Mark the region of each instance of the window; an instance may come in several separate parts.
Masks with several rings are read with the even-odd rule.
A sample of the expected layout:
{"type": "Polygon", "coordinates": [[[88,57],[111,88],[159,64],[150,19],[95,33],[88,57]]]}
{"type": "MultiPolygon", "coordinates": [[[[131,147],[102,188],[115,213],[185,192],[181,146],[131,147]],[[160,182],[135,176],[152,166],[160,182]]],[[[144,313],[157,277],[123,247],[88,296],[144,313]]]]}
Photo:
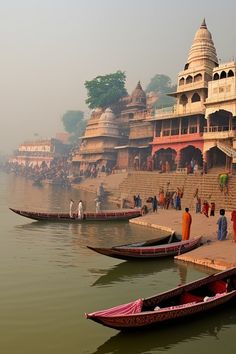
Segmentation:
{"type": "Polygon", "coordinates": [[[224,71],[222,71],[220,75],[220,79],[226,78],[226,72],[224,71]]]}
{"type": "Polygon", "coordinates": [[[179,80],[179,86],[184,85],[185,81],[183,77],[179,80]]]}
{"type": "Polygon", "coordinates": [[[219,80],[219,74],[217,73],[215,73],[213,77],[213,80],[219,80]]]}
{"type": "Polygon", "coordinates": [[[190,134],[197,133],[197,126],[190,126],[189,128],[189,132],[190,134]]]}
{"type": "Polygon", "coordinates": [[[202,74],[198,73],[200,74],[195,75],[194,78],[194,82],[197,82],[202,80],[202,74]]]}
{"type": "Polygon", "coordinates": [[[186,79],[186,84],[189,84],[193,82],[193,80],[192,76],[189,75],[186,79]]]}
{"type": "Polygon", "coordinates": [[[187,104],[188,100],[187,96],[184,94],[182,96],[181,94],[180,101],[179,100],[180,104],[185,105],[187,104]]]}
{"type": "Polygon", "coordinates": [[[192,103],[197,102],[201,100],[199,94],[198,93],[194,93],[191,99],[192,103]]]}

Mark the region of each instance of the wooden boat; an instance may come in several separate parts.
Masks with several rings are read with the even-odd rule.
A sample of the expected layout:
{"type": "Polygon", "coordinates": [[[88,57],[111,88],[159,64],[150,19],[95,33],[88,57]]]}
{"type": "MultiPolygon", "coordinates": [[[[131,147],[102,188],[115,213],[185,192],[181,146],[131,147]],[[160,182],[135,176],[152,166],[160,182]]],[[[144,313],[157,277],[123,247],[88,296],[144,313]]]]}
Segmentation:
{"type": "Polygon", "coordinates": [[[63,221],[68,222],[74,222],[97,221],[109,221],[107,220],[113,221],[126,220],[140,216],[141,216],[141,209],[132,209],[114,210],[110,210],[102,211],[98,213],[94,212],[85,212],[83,220],[79,219],[75,213],[71,219],[69,213],[47,212],[37,212],[21,210],[10,208],[10,210],[20,215],[34,220],[43,221],[54,221],[59,222],[63,221]]]}
{"type": "Polygon", "coordinates": [[[165,323],[195,315],[208,311],[223,305],[236,298],[236,267],[230,269],[175,288],[151,297],[144,299],[139,299],[135,301],[108,309],[87,314],[85,314],[87,318],[106,326],[119,330],[137,329],[165,323]]]}
{"type": "Polygon", "coordinates": [[[143,242],[133,243],[119,246],[115,246],[111,248],[100,248],[88,246],[87,247],[95,252],[115,258],[126,260],[139,259],[146,259],[164,257],[173,256],[187,252],[201,245],[201,237],[196,238],[184,241],[182,241],[174,234],[168,236],[157,239],[147,241],[143,242]]]}

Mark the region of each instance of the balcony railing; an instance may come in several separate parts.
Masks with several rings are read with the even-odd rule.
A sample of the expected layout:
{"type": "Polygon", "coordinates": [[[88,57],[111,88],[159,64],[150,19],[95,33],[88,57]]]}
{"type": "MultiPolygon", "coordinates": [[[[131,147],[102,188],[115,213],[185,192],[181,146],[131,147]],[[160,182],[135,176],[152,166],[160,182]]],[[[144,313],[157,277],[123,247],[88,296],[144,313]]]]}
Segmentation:
{"type": "Polygon", "coordinates": [[[229,128],[228,126],[211,126],[209,127],[204,127],[204,134],[205,138],[214,139],[223,139],[232,138],[236,137],[236,127],[229,128]]]}
{"type": "Polygon", "coordinates": [[[236,130],[236,127],[233,127],[233,129],[229,129],[229,126],[212,126],[208,127],[204,127],[204,133],[220,132],[224,132],[227,131],[236,130]]]}

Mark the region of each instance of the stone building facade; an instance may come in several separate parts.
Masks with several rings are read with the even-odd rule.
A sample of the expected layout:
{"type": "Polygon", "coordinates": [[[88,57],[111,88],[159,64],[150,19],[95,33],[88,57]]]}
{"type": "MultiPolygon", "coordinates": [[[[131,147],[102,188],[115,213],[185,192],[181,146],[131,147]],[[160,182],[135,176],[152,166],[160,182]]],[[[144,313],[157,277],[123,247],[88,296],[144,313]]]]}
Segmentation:
{"type": "Polygon", "coordinates": [[[11,163],[15,163],[19,165],[35,167],[36,166],[40,167],[42,164],[46,164],[49,167],[52,160],[57,157],[61,157],[65,150],[65,146],[59,140],[51,138],[53,139],[38,140],[32,141],[27,141],[21,144],[20,145],[14,155],[9,161],[11,163]]]}
{"type": "Polygon", "coordinates": [[[80,147],[73,158],[73,163],[78,161],[83,165],[92,162],[98,164],[107,164],[109,160],[112,166],[122,169],[153,169],[172,170],[185,168],[191,163],[197,164],[200,169],[203,165],[209,168],[217,166],[224,168],[231,169],[236,160],[236,62],[223,63],[219,64],[212,36],[204,20],[195,35],[184,69],[179,72],[177,79],[177,91],[169,95],[176,97],[176,104],[172,107],[154,110],[147,102],[147,97],[139,82],[131,95],[127,97],[124,109],[115,116],[110,109],[104,112],[97,110],[92,114],[80,147]]]}

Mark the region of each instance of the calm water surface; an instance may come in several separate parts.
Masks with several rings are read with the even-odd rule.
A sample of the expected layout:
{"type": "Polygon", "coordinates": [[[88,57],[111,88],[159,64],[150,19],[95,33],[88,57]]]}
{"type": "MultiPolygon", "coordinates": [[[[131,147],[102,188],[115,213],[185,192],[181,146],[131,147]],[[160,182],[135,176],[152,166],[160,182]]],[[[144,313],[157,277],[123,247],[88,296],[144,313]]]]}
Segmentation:
{"type": "Polygon", "coordinates": [[[85,319],[84,312],[90,312],[119,304],[166,290],[181,283],[199,278],[207,274],[206,269],[177,263],[172,260],[127,263],[94,253],[86,248],[86,245],[110,246],[110,245],[157,237],[157,232],[123,222],[119,223],[65,224],[32,222],[9,211],[8,207],[36,210],[57,210],[68,211],[69,201],[71,197],[77,201],[81,198],[86,198],[88,210],[94,209],[94,196],[85,195],[73,190],[63,190],[50,186],[41,188],[33,187],[31,182],[22,178],[0,173],[0,211],[1,219],[0,248],[0,354],[71,354],[98,353],[130,354],[145,353],[188,353],[195,354],[212,352],[217,353],[234,353],[234,338],[236,327],[236,305],[181,324],[135,333],[123,334],[85,319]]]}

